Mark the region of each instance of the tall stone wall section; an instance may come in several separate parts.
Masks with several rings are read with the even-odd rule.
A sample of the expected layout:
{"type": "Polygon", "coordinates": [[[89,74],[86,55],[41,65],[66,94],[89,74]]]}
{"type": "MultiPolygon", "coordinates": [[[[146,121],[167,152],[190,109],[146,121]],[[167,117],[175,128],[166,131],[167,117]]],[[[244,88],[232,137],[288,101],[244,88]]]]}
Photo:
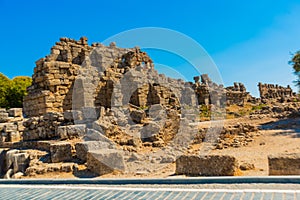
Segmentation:
{"type": "MultiPolygon", "coordinates": [[[[84,62],[86,59],[97,46],[97,51],[101,51],[101,58],[97,59],[96,66],[108,66],[113,64],[114,60],[130,50],[118,48],[113,44],[108,47],[99,44],[95,44],[89,46],[85,37],[81,37],[79,41],[67,38],[62,38],[51,49],[51,54],[37,61],[34,70],[32,85],[28,89],[28,95],[24,98],[24,102],[23,106],[25,115],[30,117],[33,116],[40,116],[48,112],[61,112],[72,109],[73,90],[76,78],[81,74],[89,73],[89,69],[83,69],[84,62]]],[[[94,76],[98,76],[97,72],[94,76]]]]}

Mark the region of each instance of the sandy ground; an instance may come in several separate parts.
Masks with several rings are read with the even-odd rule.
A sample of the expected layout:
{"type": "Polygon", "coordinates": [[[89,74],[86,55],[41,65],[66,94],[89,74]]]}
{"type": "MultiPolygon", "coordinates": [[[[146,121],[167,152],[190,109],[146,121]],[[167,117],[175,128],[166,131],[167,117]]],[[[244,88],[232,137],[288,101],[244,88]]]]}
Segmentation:
{"type": "MultiPolygon", "coordinates": [[[[284,153],[300,153],[300,118],[280,120],[271,118],[265,119],[250,120],[249,118],[240,118],[236,119],[226,120],[225,125],[235,124],[239,122],[247,123],[259,126],[261,130],[259,132],[260,135],[255,137],[253,142],[249,143],[248,145],[237,148],[230,148],[219,150],[211,150],[208,154],[227,155],[231,155],[237,158],[239,162],[239,164],[246,163],[254,164],[255,168],[254,170],[240,171],[236,175],[243,176],[268,176],[268,155],[284,153]]],[[[89,173],[84,165],[80,165],[80,171],[75,174],[71,173],[49,173],[45,175],[38,175],[29,178],[49,178],[55,179],[60,178],[132,178],[141,178],[139,177],[156,178],[169,177],[174,176],[175,170],[175,163],[165,165],[163,168],[158,169],[154,172],[148,173],[127,173],[117,172],[99,177],[89,173]]],[[[201,126],[207,126],[204,122],[201,126]]],[[[141,169],[145,163],[141,163],[141,169]]],[[[197,147],[202,147],[198,145],[197,147]]],[[[30,177],[23,177],[28,178],[30,177]]]]}

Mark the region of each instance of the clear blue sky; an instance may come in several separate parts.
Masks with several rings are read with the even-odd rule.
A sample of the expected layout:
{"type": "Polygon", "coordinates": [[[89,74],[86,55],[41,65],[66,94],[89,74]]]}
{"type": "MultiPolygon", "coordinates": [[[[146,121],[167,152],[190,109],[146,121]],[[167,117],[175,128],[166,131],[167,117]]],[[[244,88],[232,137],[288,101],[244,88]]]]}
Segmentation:
{"type": "MultiPolygon", "coordinates": [[[[128,1],[118,1],[40,0],[18,0],[0,0],[1,29],[0,34],[1,41],[0,50],[0,71],[11,78],[20,75],[32,75],[35,61],[49,53],[50,49],[59,38],[64,36],[78,39],[83,35],[88,37],[90,42],[100,42],[113,35],[130,29],[142,27],[162,27],[172,29],[186,34],[201,44],[212,57],[219,69],[225,85],[231,85],[235,81],[243,82],[252,94],[257,95],[257,82],[278,83],[284,85],[293,85],[292,81],[296,78],[292,73],[292,68],[287,64],[290,57],[290,52],[294,52],[300,49],[300,0],[258,0],[248,1],[228,0],[208,1],[204,0],[166,1],[138,1],[134,0],[128,1]]],[[[153,59],[159,59],[159,55],[155,54],[153,59]]]]}

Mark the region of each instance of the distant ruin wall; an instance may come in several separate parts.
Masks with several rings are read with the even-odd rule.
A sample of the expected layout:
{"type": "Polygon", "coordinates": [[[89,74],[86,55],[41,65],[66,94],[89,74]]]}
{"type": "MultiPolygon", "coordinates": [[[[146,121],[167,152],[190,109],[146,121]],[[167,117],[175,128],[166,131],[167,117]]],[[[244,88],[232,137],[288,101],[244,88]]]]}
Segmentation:
{"type": "Polygon", "coordinates": [[[248,91],[247,93],[245,86],[244,85],[244,84],[235,82],[234,85],[226,88],[226,101],[227,105],[232,105],[234,104],[242,106],[250,99],[252,98],[248,91]]]}
{"type": "Polygon", "coordinates": [[[284,100],[289,98],[295,96],[295,95],[289,85],[286,87],[281,86],[272,84],[265,84],[259,83],[258,85],[261,99],[272,100],[270,99],[277,100],[284,100]]]}

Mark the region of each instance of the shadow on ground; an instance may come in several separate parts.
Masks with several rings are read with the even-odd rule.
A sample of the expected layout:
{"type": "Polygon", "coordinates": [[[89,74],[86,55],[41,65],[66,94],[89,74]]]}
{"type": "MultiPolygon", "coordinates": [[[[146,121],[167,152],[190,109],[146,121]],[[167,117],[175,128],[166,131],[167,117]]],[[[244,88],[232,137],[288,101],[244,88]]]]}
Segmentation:
{"type": "Polygon", "coordinates": [[[77,170],[73,171],[73,175],[76,177],[81,178],[93,178],[98,177],[100,176],[86,169],[81,169],[83,170],[77,170]]]}
{"type": "Polygon", "coordinates": [[[278,135],[282,135],[289,136],[293,138],[300,138],[300,118],[287,118],[283,119],[279,119],[278,121],[266,123],[261,125],[260,128],[262,130],[282,130],[282,131],[274,133],[273,135],[275,136],[278,135]]]}

